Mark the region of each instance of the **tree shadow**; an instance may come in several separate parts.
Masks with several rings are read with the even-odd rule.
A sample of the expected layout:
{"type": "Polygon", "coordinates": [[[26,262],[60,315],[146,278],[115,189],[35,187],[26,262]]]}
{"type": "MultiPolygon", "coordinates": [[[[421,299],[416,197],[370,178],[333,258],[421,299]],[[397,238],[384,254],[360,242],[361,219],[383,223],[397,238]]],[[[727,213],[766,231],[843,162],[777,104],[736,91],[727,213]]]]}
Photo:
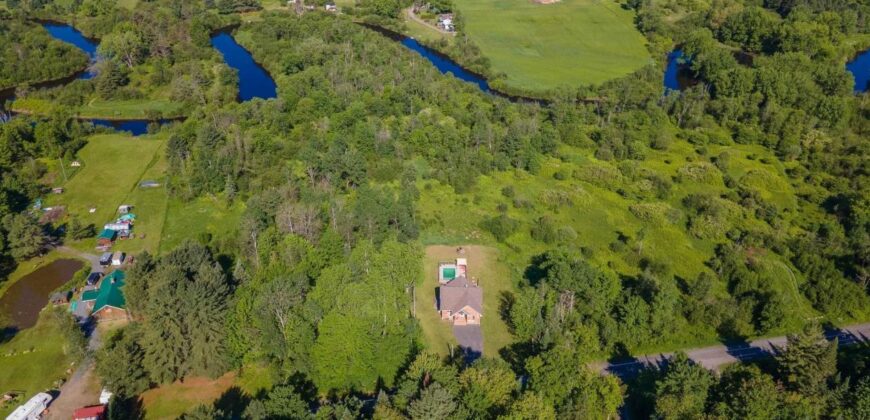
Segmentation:
{"type": "Polygon", "coordinates": [[[540,254],[532,257],[529,264],[524,271],[524,278],[526,278],[532,286],[536,286],[545,278],[547,273],[545,269],[541,268],[541,266],[546,260],[546,254],[540,254]]]}
{"type": "Polygon", "coordinates": [[[0,329],[0,344],[2,344],[12,340],[18,332],[20,330],[16,327],[12,326],[2,326],[0,329]]]}
{"type": "Polygon", "coordinates": [[[251,401],[251,397],[246,394],[237,386],[233,386],[225,391],[214,403],[214,408],[221,411],[224,414],[226,418],[235,419],[240,419],[245,410],[251,401]]]}

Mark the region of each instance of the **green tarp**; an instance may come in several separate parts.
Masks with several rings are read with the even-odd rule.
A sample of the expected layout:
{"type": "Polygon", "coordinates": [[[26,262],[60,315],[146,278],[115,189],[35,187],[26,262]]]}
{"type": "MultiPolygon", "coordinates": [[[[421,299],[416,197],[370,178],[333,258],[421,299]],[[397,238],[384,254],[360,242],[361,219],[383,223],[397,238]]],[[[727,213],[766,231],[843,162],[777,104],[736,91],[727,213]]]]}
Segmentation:
{"type": "Polygon", "coordinates": [[[456,268],[443,268],[442,271],[442,278],[444,279],[451,280],[455,278],[456,276],[456,268]]]}

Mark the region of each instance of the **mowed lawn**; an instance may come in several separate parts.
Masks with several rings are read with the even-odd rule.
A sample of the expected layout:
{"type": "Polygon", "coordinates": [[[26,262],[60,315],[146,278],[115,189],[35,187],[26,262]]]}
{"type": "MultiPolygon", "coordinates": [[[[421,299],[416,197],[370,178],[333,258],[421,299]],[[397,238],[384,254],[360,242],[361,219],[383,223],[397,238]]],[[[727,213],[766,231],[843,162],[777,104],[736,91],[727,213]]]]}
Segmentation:
{"type": "Polygon", "coordinates": [[[631,73],[650,61],[643,36],[633,26],[633,13],[623,9],[613,0],[563,0],[557,3],[545,5],[526,0],[455,0],[454,5],[464,18],[464,30],[490,60],[494,71],[507,74],[506,83],[511,87],[533,90],[543,90],[566,86],[574,87],[587,84],[596,84],[631,73]]]}
{"type": "Polygon", "coordinates": [[[465,252],[462,256],[457,253],[457,246],[434,245],[426,247],[423,278],[422,282],[418,283],[416,313],[419,320],[428,349],[443,355],[449,354],[450,346],[457,346],[450,322],[441,320],[435,308],[435,289],[439,287],[437,273],[438,262],[452,262],[458,257],[466,258],[468,262],[468,276],[478,279],[483,291],[483,316],[481,324],[484,346],[484,355],[488,357],[499,357],[499,350],[511,343],[512,337],[506,325],[499,315],[499,309],[503,294],[513,292],[513,284],[505,266],[499,260],[499,252],[496,248],[464,245],[465,252]]]}
{"type": "Polygon", "coordinates": [[[66,377],[66,371],[70,366],[70,360],[65,351],[65,338],[50,318],[50,314],[43,312],[37,324],[33,327],[17,333],[10,341],[0,344],[0,394],[13,391],[23,393],[22,400],[15,404],[0,405],[0,418],[4,418],[16,407],[25,402],[36,393],[44,391],[52,387],[56,381],[66,377]]]}
{"type": "MultiPolygon", "coordinates": [[[[45,206],[65,206],[68,214],[76,217],[84,224],[94,224],[98,232],[104,224],[111,222],[117,217],[117,207],[122,204],[132,204],[138,219],[134,230],[139,237],[144,233],[147,239],[133,239],[118,242],[117,249],[134,252],[146,249],[156,251],[162,227],[166,204],[165,190],[161,188],[148,191],[139,189],[138,184],[145,174],[157,176],[163,172],[163,152],[166,138],[162,135],[134,137],[122,134],[92,135],[85,147],[77,155],[83,166],[64,186],[64,194],[46,196],[45,206]],[[89,212],[90,207],[96,209],[94,213],[89,212]]],[[[72,243],[75,248],[92,251],[96,241],[92,238],[72,243]]]]}

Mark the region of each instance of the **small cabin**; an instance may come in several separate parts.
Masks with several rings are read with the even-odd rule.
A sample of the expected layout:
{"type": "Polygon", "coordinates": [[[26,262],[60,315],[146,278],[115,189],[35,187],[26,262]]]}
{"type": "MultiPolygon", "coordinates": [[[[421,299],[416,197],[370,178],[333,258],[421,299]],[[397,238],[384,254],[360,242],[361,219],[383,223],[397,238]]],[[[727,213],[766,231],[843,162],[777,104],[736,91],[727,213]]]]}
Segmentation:
{"type": "Polygon", "coordinates": [[[64,192],[64,188],[62,187],[56,187],[52,188],[52,193],[55,194],[61,194],[64,192]]]}
{"type": "Polygon", "coordinates": [[[97,242],[98,246],[111,246],[115,239],[116,235],[116,231],[111,229],[105,228],[100,234],[97,238],[97,242]]]}
{"type": "Polygon", "coordinates": [[[114,266],[118,266],[122,265],[127,255],[123,252],[117,251],[112,255],[112,259],[111,264],[114,266]]]}

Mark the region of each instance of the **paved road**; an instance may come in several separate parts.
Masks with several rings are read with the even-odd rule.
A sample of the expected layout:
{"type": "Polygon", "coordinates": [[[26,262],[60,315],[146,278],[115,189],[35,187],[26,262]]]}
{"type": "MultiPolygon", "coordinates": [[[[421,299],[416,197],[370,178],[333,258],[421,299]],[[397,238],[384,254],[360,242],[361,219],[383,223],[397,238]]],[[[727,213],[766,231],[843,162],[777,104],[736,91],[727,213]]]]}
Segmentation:
{"type": "Polygon", "coordinates": [[[453,325],[453,331],[458,343],[465,355],[466,361],[471,362],[482,356],[483,346],[483,342],[481,328],[479,325],[473,325],[459,326],[453,325]]]}
{"type": "MultiPolygon", "coordinates": [[[[745,362],[777,354],[777,348],[782,348],[788,343],[785,336],[755,340],[747,343],[738,343],[727,345],[719,345],[701,348],[685,350],[690,359],[708,369],[716,370],[723,366],[737,362],[745,362]]],[[[652,366],[663,366],[674,353],[661,353],[634,357],[636,358],[619,362],[603,362],[594,364],[593,367],[602,373],[615,375],[621,378],[629,378],[634,376],[642,370],[652,366]]],[[[863,342],[870,342],[870,323],[866,323],[826,332],[826,336],[829,340],[838,339],[839,345],[843,346],[863,342]]]]}

